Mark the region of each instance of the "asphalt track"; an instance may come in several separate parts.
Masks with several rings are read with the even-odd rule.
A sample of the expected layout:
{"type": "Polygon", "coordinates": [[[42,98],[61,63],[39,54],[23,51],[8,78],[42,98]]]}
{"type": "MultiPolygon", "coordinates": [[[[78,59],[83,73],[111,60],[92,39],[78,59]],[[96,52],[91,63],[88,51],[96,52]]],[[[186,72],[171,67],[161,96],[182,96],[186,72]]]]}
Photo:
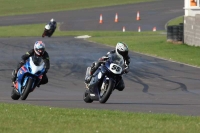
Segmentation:
{"type": "MultiPolygon", "coordinates": [[[[27,103],[35,105],[41,105],[54,107],[73,108],[107,109],[112,110],[118,110],[134,112],[166,113],[171,113],[183,115],[200,115],[200,92],[199,88],[200,84],[200,75],[199,68],[191,67],[183,64],[170,62],[165,60],[130,52],[131,61],[129,74],[124,76],[126,86],[125,90],[121,92],[115,90],[106,104],[101,104],[97,102],[94,102],[90,104],[86,104],[82,99],[84,90],[85,90],[83,81],[86,69],[90,64],[108,51],[114,49],[111,47],[94,43],[72,37],[55,37],[42,39],[41,37],[17,37],[15,38],[0,38],[0,62],[1,60],[0,69],[0,102],[11,103],[27,103]],[[33,93],[30,94],[26,101],[14,101],[10,98],[11,88],[11,70],[16,67],[21,55],[33,47],[33,45],[36,40],[42,40],[46,43],[47,51],[49,52],[51,64],[51,68],[48,73],[49,83],[36,89],[33,93]]],[[[70,13],[75,12],[72,16],[81,15],[76,13],[81,11],[69,11],[70,13]]],[[[175,2],[168,0],[163,1],[166,2],[173,2],[173,7],[179,7],[174,4],[179,0],[175,2]]],[[[0,25],[5,21],[5,16],[0,19],[0,25]]],[[[16,18],[14,15],[11,25],[15,23],[16,18]]],[[[171,10],[179,10],[179,9],[168,7],[171,10]]],[[[161,7],[158,13],[162,14],[161,7]]],[[[20,24],[20,22],[16,20],[16,24],[20,24]]],[[[160,21],[154,20],[155,24],[160,21]]],[[[91,11],[101,9],[90,9],[91,11]]],[[[155,2],[154,5],[160,7],[155,2]]],[[[41,15],[41,20],[45,17],[41,15]]],[[[104,11],[106,8],[100,8],[104,11]]],[[[147,23],[141,20],[141,23],[147,23]]],[[[33,19],[37,24],[37,20],[33,19]]],[[[145,10],[149,10],[146,7],[145,10]]],[[[23,23],[27,23],[24,20],[23,23]]]]}
{"type": "Polygon", "coordinates": [[[113,31],[114,30],[119,31],[123,29],[121,28],[125,25],[126,31],[137,31],[140,25],[142,31],[151,30],[155,27],[159,30],[164,30],[166,22],[176,17],[183,15],[184,11],[183,8],[185,3],[181,0],[158,0],[160,1],[135,4],[124,5],[116,6],[112,6],[100,8],[87,9],[72,11],[66,11],[49,13],[45,13],[30,15],[24,15],[12,16],[0,17],[0,26],[13,25],[29,24],[42,23],[47,23],[51,18],[55,18],[59,22],[61,23],[61,30],[68,30],[66,31],[77,30],[79,31],[84,30],[109,30],[113,31]],[[119,21],[118,23],[114,23],[115,13],[118,13],[119,21]],[[137,10],[140,14],[141,21],[136,21],[137,10]],[[99,19],[101,13],[103,16],[103,24],[99,24],[99,19]]]}

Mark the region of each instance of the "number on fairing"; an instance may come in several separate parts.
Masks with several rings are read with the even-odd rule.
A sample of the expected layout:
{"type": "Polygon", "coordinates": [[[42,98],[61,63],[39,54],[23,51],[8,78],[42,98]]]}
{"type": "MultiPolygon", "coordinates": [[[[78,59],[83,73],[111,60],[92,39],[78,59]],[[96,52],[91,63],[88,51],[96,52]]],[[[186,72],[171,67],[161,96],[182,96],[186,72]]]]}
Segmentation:
{"type": "Polygon", "coordinates": [[[113,73],[117,74],[121,74],[122,70],[122,69],[119,65],[111,63],[110,65],[110,69],[113,73]]]}

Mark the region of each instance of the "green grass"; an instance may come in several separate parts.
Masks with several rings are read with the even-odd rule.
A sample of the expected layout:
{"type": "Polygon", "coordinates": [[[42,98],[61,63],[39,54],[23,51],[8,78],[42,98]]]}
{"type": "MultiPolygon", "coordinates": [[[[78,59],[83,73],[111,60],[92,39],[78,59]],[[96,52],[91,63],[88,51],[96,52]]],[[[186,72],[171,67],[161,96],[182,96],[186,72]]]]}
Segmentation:
{"type": "Polygon", "coordinates": [[[161,34],[161,32],[157,32],[157,34],[148,35],[150,34],[145,32],[144,33],[142,36],[140,33],[134,32],[136,33],[132,33],[132,35],[122,36],[112,36],[94,37],[88,40],[90,40],[96,42],[114,46],[118,41],[122,41],[128,44],[130,50],[137,52],[138,52],[151,55],[153,56],[160,57],[167,59],[184,63],[189,64],[195,66],[200,66],[200,59],[199,61],[200,53],[200,47],[194,47],[183,44],[184,45],[179,45],[166,42],[166,35],[161,34]]]}
{"type": "Polygon", "coordinates": [[[181,22],[182,24],[184,19],[183,16],[181,16],[176,18],[175,18],[171,20],[166,24],[170,26],[173,25],[179,25],[181,22]]]}
{"type": "Polygon", "coordinates": [[[45,12],[50,12],[67,10],[71,10],[88,8],[99,7],[115,5],[128,4],[132,3],[136,3],[152,1],[154,0],[0,0],[0,16],[12,15],[21,14],[29,14],[45,12]]]}
{"type": "Polygon", "coordinates": [[[175,115],[169,114],[155,114],[135,113],[131,113],[118,111],[100,110],[76,109],[57,108],[36,106],[24,104],[0,104],[0,122],[1,120],[0,129],[0,133],[45,133],[133,133],[131,132],[138,133],[198,133],[200,130],[200,117],[182,116],[175,115]]]}
{"type": "MultiPolygon", "coordinates": [[[[93,36],[87,40],[103,44],[115,46],[118,41],[122,41],[128,44],[130,50],[150,55],[164,58],[169,59],[180,62],[185,63],[196,66],[200,66],[200,59],[199,61],[200,53],[200,47],[196,47],[190,46],[184,44],[182,45],[178,45],[166,42],[166,34],[163,34],[165,33],[161,31],[153,32],[152,31],[146,32],[133,32],[111,31],[62,31],[56,30],[56,31],[53,36],[69,36],[88,35],[93,36]]],[[[4,31],[5,32],[0,32],[0,37],[26,36],[41,36],[43,31],[44,25],[46,24],[36,24],[34,25],[9,26],[1,27],[0,26],[0,31],[4,31]]]]}

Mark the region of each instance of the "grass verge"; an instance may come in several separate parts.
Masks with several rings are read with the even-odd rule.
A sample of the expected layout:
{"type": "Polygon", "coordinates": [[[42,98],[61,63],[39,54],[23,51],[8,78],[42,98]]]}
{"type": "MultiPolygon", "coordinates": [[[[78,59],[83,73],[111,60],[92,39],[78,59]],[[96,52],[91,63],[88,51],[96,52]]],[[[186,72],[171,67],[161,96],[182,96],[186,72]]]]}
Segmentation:
{"type": "Polygon", "coordinates": [[[84,0],[84,3],[83,0],[40,0],[0,0],[0,16],[14,15],[23,14],[31,14],[45,12],[51,12],[67,10],[73,10],[80,9],[97,7],[101,7],[108,6],[125,4],[136,3],[145,2],[154,1],[156,0],[100,0],[102,1],[94,0],[84,0]]]}
{"type": "Polygon", "coordinates": [[[180,25],[178,24],[183,23],[184,19],[184,17],[182,16],[180,16],[171,20],[167,23],[168,26],[175,25],[180,25]]]}
{"type": "Polygon", "coordinates": [[[36,133],[34,132],[41,133],[92,133],[90,132],[99,133],[128,133],[132,132],[141,133],[198,133],[200,129],[200,117],[182,116],[167,114],[155,114],[135,113],[131,113],[118,111],[100,110],[76,109],[67,109],[46,107],[36,106],[24,104],[0,104],[0,118],[1,122],[0,127],[0,133],[14,133],[12,132],[20,133],[36,133]]]}
{"type": "MultiPolygon", "coordinates": [[[[68,36],[89,35],[93,37],[88,39],[88,40],[108,45],[115,46],[118,41],[121,41],[127,43],[129,47],[129,49],[133,51],[151,55],[168,59],[188,64],[196,66],[200,66],[200,59],[199,61],[200,53],[200,47],[189,46],[184,44],[180,45],[170,43],[166,42],[166,36],[165,32],[161,31],[153,32],[152,31],[148,32],[133,32],[111,31],[62,31],[56,30],[55,34],[52,36],[68,36]]],[[[9,26],[1,27],[0,26],[0,31],[4,31],[5,32],[0,32],[0,37],[4,37],[25,36],[41,36],[43,31],[44,25],[46,24],[36,24],[34,25],[9,26]]]]}

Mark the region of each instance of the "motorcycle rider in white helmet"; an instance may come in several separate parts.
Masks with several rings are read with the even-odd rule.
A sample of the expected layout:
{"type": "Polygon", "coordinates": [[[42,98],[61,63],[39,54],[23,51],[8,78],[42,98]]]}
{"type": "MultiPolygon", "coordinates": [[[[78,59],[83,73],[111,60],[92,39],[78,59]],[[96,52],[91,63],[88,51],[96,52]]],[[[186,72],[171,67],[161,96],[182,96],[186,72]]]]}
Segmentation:
{"type": "Polygon", "coordinates": [[[50,28],[52,31],[52,35],[54,33],[57,27],[57,23],[56,23],[55,19],[52,18],[49,23],[50,28]]]}
{"type": "Polygon", "coordinates": [[[45,25],[45,27],[44,31],[42,35],[42,37],[49,36],[47,37],[51,37],[55,31],[57,27],[57,23],[56,23],[55,19],[52,18],[49,23],[45,25]]]}
{"type": "MultiPolygon", "coordinates": [[[[104,56],[100,58],[99,59],[97,62],[93,62],[92,66],[91,67],[90,76],[85,79],[86,86],[90,83],[90,79],[91,80],[94,73],[99,67],[103,62],[104,61],[105,61],[109,58],[110,54],[112,56],[117,56],[124,59],[125,65],[127,69],[126,68],[125,73],[128,73],[129,71],[130,58],[128,54],[128,47],[125,43],[121,42],[118,42],[116,46],[115,50],[109,52],[104,56]]],[[[125,87],[124,82],[122,78],[122,76],[120,81],[116,87],[117,90],[122,91],[125,87]]]]}

